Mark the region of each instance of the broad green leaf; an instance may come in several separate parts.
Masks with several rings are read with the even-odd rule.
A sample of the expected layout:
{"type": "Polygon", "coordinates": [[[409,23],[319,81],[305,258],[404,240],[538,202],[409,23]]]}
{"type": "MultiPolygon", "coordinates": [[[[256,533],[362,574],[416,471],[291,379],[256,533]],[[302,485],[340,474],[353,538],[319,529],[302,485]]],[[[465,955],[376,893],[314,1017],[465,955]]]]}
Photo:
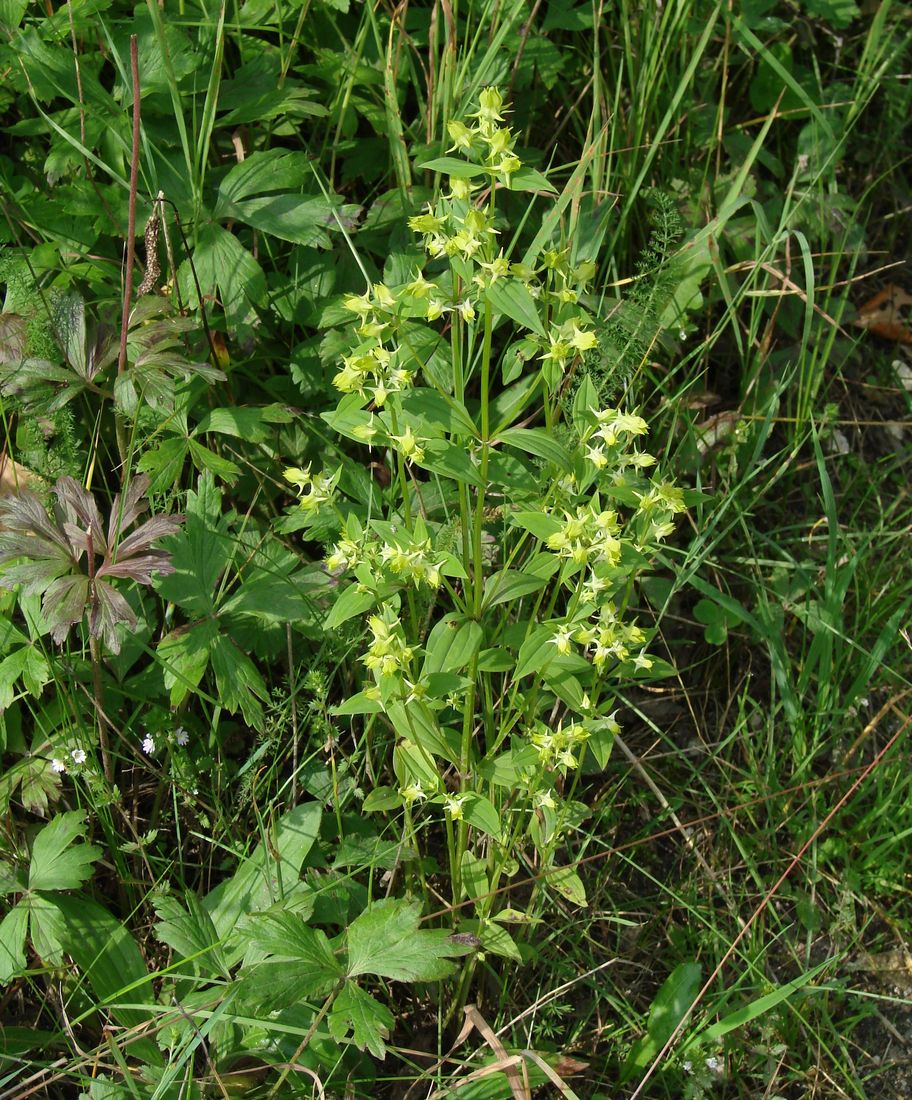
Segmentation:
{"type": "Polygon", "coordinates": [[[432,981],[449,976],[454,968],[447,958],[466,953],[462,946],[453,942],[445,929],[420,929],[420,905],[400,899],[385,899],[375,903],[349,926],[346,935],[348,954],[347,974],[351,977],[370,974],[400,981],[432,981]]]}
{"type": "Polygon", "coordinates": [[[674,969],[658,991],[651,1007],[647,1024],[647,1032],[632,1048],[621,1072],[621,1082],[628,1080],[636,1073],[645,1070],[661,1049],[689,1010],[699,987],[702,972],[699,963],[682,963],[674,969]]]}
{"type": "Polygon", "coordinates": [[[545,191],[553,194],[557,194],[557,189],[551,184],[543,174],[532,168],[522,167],[510,176],[510,189],[516,191],[545,191]]]}
{"type": "Polygon", "coordinates": [[[330,708],[330,713],[340,716],[346,716],[358,714],[374,714],[382,712],[383,708],[379,700],[369,696],[363,690],[350,697],[342,703],[330,708]]]}
{"type": "Polygon", "coordinates": [[[509,932],[499,924],[492,921],[481,921],[477,933],[485,951],[511,960],[518,963],[522,963],[523,959],[518,947],[509,932]]]}
{"type": "Polygon", "coordinates": [[[498,439],[503,443],[522,451],[541,458],[568,473],[572,465],[570,456],[565,447],[556,440],[552,434],[542,429],[530,428],[508,428],[498,433],[498,439]]]}
{"type": "Polygon", "coordinates": [[[232,935],[240,921],[250,913],[267,909],[274,901],[283,897],[299,879],[301,867],[318,836],[321,811],[320,803],[310,802],[297,806],[278,821],[268,844],[262,841],[250,855],[242,859],[239,868],[232,878],[222,883],[205,896],[203,903],[222,941],[229,937],[229,945],[226,949],[226,964],[231,965],[242,956],[246,947],[246,940],[239,946],[237,937],[232,935]]]}
{"type": "Polygon", "coordinates": [[[279,194],[252,198],[227,204],[225,216],[241,221],[258,230],[289,242],[304,246],[330,247],[331,241],[327,231],[336,225],[332,204],[323,198],[298,194],[279,194]]]}
{"type": "Polygon", "coordinates": [[[570,867],[562,867],[549,872],[547,879],[548,885],[554,889],[572,904],[583,908],[588,905],[585,888],[577,872],[570,867]]]}
{"type": "MultiPolygon", "coordinates": [[[[427,704],[421,701],[414,701],[406,706],[401,703],[390,703],[386,708],[387,715],[398,735],[415,742],[425,755],[438,756],[452,763],[457,763],[459,758],[460,744],[458,735],[441,727],[434,713],[427,704]]],[[[423,770],[430,769],[428,763],[423,770]]]]}
{"type": "Polygon", "coordinates": [[[522,328],[533,331],[544,337],[545,330],[534,299],[526,287],[516,279],[508,278],[495,281],[486,288],[485,293],[487,300],[495,311],[506,316],[522,328]]]}
{"type": "MultiPolygon", "coordinates": [[[[197,276],[204,297],[217,297],[221,302],[230,328],[253,323],[256,310],[264,302],[266,293],[266,278],[260,266],[251,254],[231,232],[214,223],[201,226],[193,256],[197,276]]],[[[189,265],[185,262],[179,269],[179,280],[186,299],[196,308],[197,304],[196,284],[191,275],[189,265]]]]}
{"type": "Polygon", "coordinates": [[[277,149],[254,152],[230,169],[219,185],[219,195],[215,211],[215,217],[226,217],[227,205],[254,196],[277,191],[287,191],[299,189],[309,174],[306,153],[277,149]]]}
{"type": "Polygon", "coordinates": [[[418,465],[434,473],[480,488],[486,487],[466,448],[445,441],[432,439],[424,445],[424,458],[418,465]]]}
{"type": "Polygon", "coordinates": [[[462,882],[462,895],[468,899],[472,900],[484,898],[490,891],[485,862],[468,849],[462,853],[460,863],[462,882]]]}
{"type": "Polygon", "coordinates": [[[92,864],[103,855],[101,849],[90,843],[73,844],[77,839],[84,839],[86,830],[85,811],[75,810],[58,814],[37,834],[33,846],[29,874],[29,890],[75,890],[92,875],[92,864]]]}
{"type": "Polygon", "coordinates": [[[463,814],[464,820],[473,827],[499,841],[502,835],[502,828],[499,816],[494,806],[485,796],[469,792],[463,806],[463,814]]]}
{"type": "Polygon", "coordinates": [[[194,435],[213,433],[229,435],[253,443],[263,442],[273,436],[277,430],[271,425],[291,423],[293,419],[291,412],[282,406],[274,404],[266,407],[250,407],[234,406],[211,409],[201,420],[194,431],[194,435]]]}
{"type": "Polygon", "coordinates": [[[371,791],[362,803],[362,811],[367,812],[381,812],[399,808],[403,803],[403,798],[397,791],[390,787],[382,786],[371,791]]]}
{"type": "MultiPolygon", "coordinates": [[[[102,906],[87,897],[62,894],[40,895],[44,904],[49,910],[56,910],[63,927],[62,946],[86,976],[100,1005],[110,1005],[111,1014],[124,1026],[132,1027],[144,1024],[161,1009],[156,1007],[152,982],[139,948],[125,926],[102,906]],[[148,1012],[138,1008],[117,1007],[119,1001],[125,1004],[149,1004],[148,1012]]],[[[153,1064],[161,1063],[161,1054],[152,1040],[142,1039],[130,1046],[131,1052],[153,1064]]]]}
{"type": "Polygon", "coordinates": [[[519,650],[514,676],[516,680],[532,673],[541,674],[552,660],[557,656],[557,650],[552,641],[554,634],[552,629],[544,627],[536,627],[524,640],[519,650]]]}
{"type": "Polygon", "coordinates": [[[479,650],[483,637],[483,630],[477,622],[465,619],[455,614],[447,614],[435,625],[428,637],[425,647],[426,654],[421,677],[440,672],[453,672],[466,668],[479,650]]]}
{"type": "Polygon", "coordinates": [[[505,602],[517,599],[532,592],[538,591],[548,583],[548,578],[529,574],[517,570],[505,569],[488,577],[485,583],[483,604],[486,609],[505,602]]]}
{"type": "Polygon", "coordinates": [[[562,525],[560,521],[553,516],[542,512],[515,512],[511,517],[512,523],[527,530],[542,542],[546,542],[549,537],[561,530],[562,525]]]}
{"type": "Polygon", "coordinates": [[[445,156],[443,157],[435,158],[415,164],[417,169],[435,172],[459,178],[470,178],[474,176],[483,174],[485,170],[482,166],[472,164],[459,158],[445,156]]]}
{"type": "Polygon", "coordinates": [[[394,1016],[387,1006],[365,992],[356,983],[348,982],[334,1001],[327,1023],[331,1035],[338,1043],[349,1041],[361,1050],[367,1050],[375,1057],[382,1060],[385,1056],[386,1050],[384,1039],[388,1038],[395,1021],[394,1016]]]}
{"type": "Polygon", "coordinates": [[[10,910],[0,923],[0,985],[4,985],[24,971],[26,967],[25,944],[29,916],[28,909],[23,905],[17,905],[10,910]]]}
{"type": "MultiPolygon", "coordinates": [[[[432,390],[419,387],[405,392],[400,399],[401,410],[410,417],[416,417],[429,426],[434,426],[442,433],[475,437],[477,433],[475,426],[464,405],[453,398],[444,396],[432,390]]],[[[423,435],[416,427],[416,434],[423,435]]]]}
{"type": "Polygon", "coordinates": [[[330,610],[323,625],[325,630],[332,630],[354,616],[360,615],[374,606],[377,601],[377,596],[374,592],[362,590],[361,586],[357,584],[352,584],[342,591],[330,610]]]}

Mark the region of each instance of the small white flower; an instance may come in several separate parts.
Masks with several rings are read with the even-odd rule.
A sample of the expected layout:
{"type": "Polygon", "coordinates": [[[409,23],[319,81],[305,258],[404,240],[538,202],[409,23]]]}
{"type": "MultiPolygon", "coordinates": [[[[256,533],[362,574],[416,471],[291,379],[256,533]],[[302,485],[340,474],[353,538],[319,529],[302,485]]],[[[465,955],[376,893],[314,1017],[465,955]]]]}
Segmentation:
{"type": "Polygon", "coordinates": [[[150,755],[154,753],[156,749],[155,742],[151,735],[146,735],[142,742],[142,751],[148,755],[150,755]]]}
{"type": "Polygon", "coordinates": [[[683,1061],[682,1067],[683,1071],[688,1074],[692,1073],[693,1067],[693,1063],[689,1060],[683,1061]]]}
{"type": "Polygon", "coordinates": [[[85,763],[86,759],[86,752],[80,748],[72,751],[70,755],[74,763],[78,765],[85,763]]]}
{"type": "Polygon", "coordinates": [[[57,758],[51,760],[51,767],[54,772],[60,774],[65,773],[66,769],[64,762],[57,758]]]}
{"type": "Polygon", "coordinates": [[[178,726],[174,735],[176,744],[181,747],[185,747],[189,742],[189,735],[183,726],[178,726]]]}
{"type": "Polygon", "coordinates": [[[714,1056],[710,1056],[705,1061],[705,1065],[711,1072],[716,1073],[720,1072],[722,1069],[722,1063],[720,1059],[714,1056]]]}

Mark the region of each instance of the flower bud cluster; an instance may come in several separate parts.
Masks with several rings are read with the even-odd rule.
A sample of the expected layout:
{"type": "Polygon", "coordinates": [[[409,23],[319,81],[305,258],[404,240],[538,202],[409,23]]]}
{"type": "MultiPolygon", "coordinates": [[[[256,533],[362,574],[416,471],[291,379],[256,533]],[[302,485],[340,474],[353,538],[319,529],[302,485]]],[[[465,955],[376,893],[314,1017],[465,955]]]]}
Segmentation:
{"type": "Polygon", "coordinates": [[[390,612],[369,617],[368,625],[373,637],[362,660],[367,668],[382,676],[389,676],[407,671],[414,649],[406,644],[403,629],[398,619],[390,612]]]}
{"type": "Polygon", "coordinates": [[[295,487],[299,497],[299,508],[304,511],[314,511],[323,504],[332,500],[336,476],[323,474],[313,475],[309,464],[305,467],[287,467],[283,473],[284,479],[295,487]]]}

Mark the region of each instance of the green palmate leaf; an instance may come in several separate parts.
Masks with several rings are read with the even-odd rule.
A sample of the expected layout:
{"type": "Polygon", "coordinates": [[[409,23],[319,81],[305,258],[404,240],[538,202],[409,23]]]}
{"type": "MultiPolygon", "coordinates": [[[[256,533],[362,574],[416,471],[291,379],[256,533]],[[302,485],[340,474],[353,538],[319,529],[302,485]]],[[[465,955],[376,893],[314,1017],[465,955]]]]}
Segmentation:
{"type": "Polygon", "coordinates": [[[302,1000],[324,996],[343,978],[342,968],[324,932],[307,926],[299,915],[284,911],[253,917],[247,925],[252,946],[270,956],[268,960],[243,969],[241,978],[246,997],[255,1003],[275,1009],[292,1005],[302,1000]]]}
{"type": "Polygon", "coordinates": [[[39,832],[34,841],[29,872],[29,890],[66,890],[77,889],[92,873],[92,865],[102,854],[101,849],[89,843],[73,844],[77,840],[84,839],[86,830],[84,811],[69,811],[55,816],[50,823],[39,832]]]}
{"type": "Polygon", "coordinates": [[[14,686],[21,676],[25,689],[32,695],[39,695],[42,689],[52,678],[50,665],[34,644],[28,643],[5,657],[0,663],[0,712],[12,704],[14,696],[14,686]]]}
{"type": "Polygon", "coordinates": [[[217,687],[220,704],[231,713],[241,711],[246,722],[256,729],[263,730],[264,716],[261,701],[268,699],[268,691],[260,673],[250,658],[244,654],[231,638],[224,634],[218,634],[211,643],[209,656],[217,687]]]}
{"type": "Polygon", "coordinates": [[[453,942],[446,930],[426,930],[420,928],[420,905],[401,899],[386,899],[376,903],[349,926],[346,935],[348,954],[347,974],[351,977],[370,974],[401,981],[433,981],[449,976],[454,968],[449,958],[466,953],[464,946],[453,942]]]}
{"type": "Polygon", "coordinates": [[[198,686],[209,664],[211,646],[218,633],[217,623],[212,619],[205,619],[202,623],[191,628],[181,627],[166,635],[157,646],[156,655],[163,667],[164,683],[172,705],[177,706],[198,686]]]}
{"type": "Polygon", "coordinates": [[[455,614],[447,614],[436,624],[428,637],[425,647],[426,654],[422,673],[422,677],[441,672],[454,672],[467,667],[479,649],[483,638],[483,629],[478,623],[455,614]]]}
{"type": "Polygon", "coordinates": [[[545,336],[545,330],[534,299],[526,287],[520,282],[514,279],[499,279],[486,288],[485,293],[487,300],[495,311],[506,316],[522,328],[545,336]]]}
{"type": "Polygon", "coordinates": [[[4,985],[24,971],[26,967],[25,944],[29,916],[27,908],[23,905],[17,905],[8,912],[0,924],[0,985],[4,985]]]}
{"type": "Polygon", "coordinates": [[[361,1050],[368,1050],[375,1058],[384,1059],[386,1051],[384,1040],[388,1037],[395,1021],[392,1013],[387,1007],[365,992],[356,983],[348,982],[334,1001],[328,1020],[329,1032],[337,1042],[350,1041],[361,1050]]]}
{"type": "Polygon", "coordinates": [[[565,472],[569,472],[571,468],[571,461],[569,453],[550,433],[540,429],[509,428],[499,432],[498,437],[501,442],[522,451],[544,459],[565,472]]]}
{"type": "Polygon", "coordinates": [[[360,585],[352,584],[342,592],[333,605],[323,625],[326,630],[332,630],[342,623],[355,616],[360,615],[374,606],[377,601],[377,596],[374,592],[362,590],[360,585]]]}
{"type": "Polygon", "coordinates": [[[164,599],[174,602],[193,615],[205,616],[214,613],[218,580],[234,555],[234,543],[230,535],[231,515],[221,515],[221,495],[210,472],[199,477],[197,490],[188,492],[186,522],[181,532],[167,540],[166,544],[171,554],[172,574],[156,579],[155,586],[164,599]]]}
{"type": "Polygon", "coordinates": [[[166,894],[153,899],[153,906],[160,921],[155,926],[155,933],[158,939],[172,948],[178,957],[192,962],[195,970],[210,975],[218,974],[227,979],[229,972],[222,955],[219,937],[211,918],[197,895],[191,891],[185,891],[183,904],[175,897],[166,894]]]}

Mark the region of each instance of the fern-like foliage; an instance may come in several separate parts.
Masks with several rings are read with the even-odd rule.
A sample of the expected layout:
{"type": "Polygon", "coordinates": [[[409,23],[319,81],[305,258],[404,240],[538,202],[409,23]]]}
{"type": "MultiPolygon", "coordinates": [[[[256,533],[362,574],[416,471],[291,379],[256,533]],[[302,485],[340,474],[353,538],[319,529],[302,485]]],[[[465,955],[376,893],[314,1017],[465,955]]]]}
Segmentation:
{"type": "Polygon", "coordinates": [[[599,346],[587,356],[586,367],[604,406],[612,405],[662,334],[660,318],[674,295],[676,284],[675,248],[683,234],[684,226],[673,197],[654,189],[645,194],[650,209],[651,235],[636,264],[636,278],[628,295],[614,306],[599,336],[599,346]]]}

